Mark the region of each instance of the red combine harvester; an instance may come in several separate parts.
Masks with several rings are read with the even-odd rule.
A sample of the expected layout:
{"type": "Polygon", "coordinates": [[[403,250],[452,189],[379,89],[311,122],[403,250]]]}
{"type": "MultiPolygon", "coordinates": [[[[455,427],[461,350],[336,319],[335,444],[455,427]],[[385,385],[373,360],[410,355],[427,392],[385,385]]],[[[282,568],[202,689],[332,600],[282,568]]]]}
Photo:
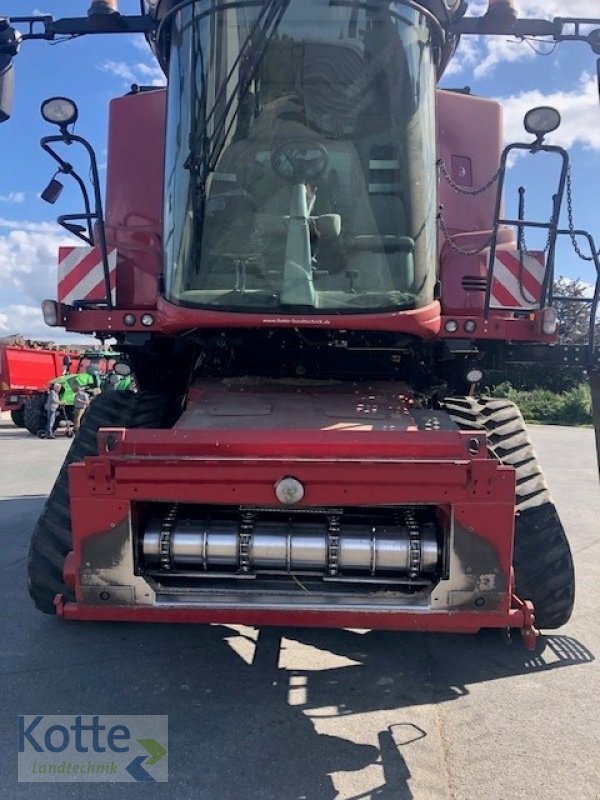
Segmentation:
{"type": "Polygon", "coordinates": [[[79,362],[79,353],[63,348],[53,347],[48,343],[22,342],[18,337],[13,340],[0,341],[0,411],[9,411],[14,424],[24,428],[25,420],[25,405],[31,397],[46,389],[48,382],[57,376],[75,371],[79,362]]]}
{"type": "MultiPolygon", "coordinates": [[[[599,283],[591,307],[589,346],[558,346],[554,290],[556,241],[570,238],[578,250],[584,242],[600,275],[596,246],[587,232],[559,227],[563,201],[571,193],[567,152],[545,141],[561,120],[554,108],[534,108],[526,116],[527,141],[503,148],[500,106],[490,100],[436,88],[461,36],[482,34],[585,41],[600,55],[600,19],[519,20],[511,2],[496,0],[481,19],[466,16],[467,4],[456,0],[143,1],[140,16],[121,16],[114,1],[95,0],[86,18],[14,17],[2,28],[5,76],[4,116],[8,116],[11,61],[21,41],[69,35],[144,32],[167,78],[169,88],[139,87],[111,102],[106,196],[102,199],[93,149],[71,129],[78,110],[69,98],[49,98],[41,114],[59,129],[41,143],[61,171],[84,188],[84,212],[59,218],[84,244],[60,251],[58,301],[44,301],[46,323],[117,340],[141,391],[108,394],[93,402],[33,534],[29,560],[29,590],[39,609],[68,619],[237,623],[474,632],[483,628],[520,629],[531,646],[539,628],[558,628],[571,617],[575,587],[571,552],[518,409],[507,401],[478,396],[484,370],[516,362],[599,366],[593,340],[599,283]],[[558,178],[549,222],[505,215],[503,201],[507,159],[516,152],[558,160],[558,178]],[[92,194],[62,155],[67,147],[85,147],[91,162],[92,194]],[[527,249],[525,233],[541,229],[548,241],[542,253],[527,249]]],[[[54,178],[43,195],[53,201],[61,187],[54,178]]]]}

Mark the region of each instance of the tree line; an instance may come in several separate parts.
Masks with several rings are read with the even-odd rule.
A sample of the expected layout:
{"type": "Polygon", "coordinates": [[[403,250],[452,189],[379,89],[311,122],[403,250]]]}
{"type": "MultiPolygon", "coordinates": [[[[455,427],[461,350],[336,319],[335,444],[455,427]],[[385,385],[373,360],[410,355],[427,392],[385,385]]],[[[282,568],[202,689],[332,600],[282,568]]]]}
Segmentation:
{"type": "MultiPolygon", "coordinates": [[[[592,423],[591,395],[585,368],[573,365],[553,369],[543,364],[516,364],[501,370],[486,373],[488,391],[494,396],[508,398],[517,404],[528,421],[550,424],[583,425],[592,423]]],[[[554,302],[559,322],[559,343],[587,345],[589,340],[593,288],[578,279],[559,277],[554,286],[554,302]]],[[[600,324],[595,322],[595,342],[600,347],[600,324]]]]}

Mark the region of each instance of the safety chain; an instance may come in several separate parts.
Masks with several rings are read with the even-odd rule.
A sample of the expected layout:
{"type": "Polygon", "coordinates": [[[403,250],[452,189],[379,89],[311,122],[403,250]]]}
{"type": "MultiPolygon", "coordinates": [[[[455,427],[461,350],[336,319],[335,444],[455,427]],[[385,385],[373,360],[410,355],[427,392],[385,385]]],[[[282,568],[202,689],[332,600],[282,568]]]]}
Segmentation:
{"type": "Polygon", "coordinates": [[[178,507],[175,503],[167,513],[162,523],[159,538],[159,552],[160,562],[163,569],[168,570],[172,569],[171,539],[174,527],[177,520],[178,507]]]}
{"type": "Polygon", "coordinates": [[[339,566],[340,525],[340,517],[337,515],[332,515],[328,517],[328,571],[330,576],[334,577],[338,574],[339,566]]]}
{"type": "MultiPolygon", "coordinates": [[[[497,181],[502,171],[502,166],[483,187],[476,189],[471,189],[463,187],[456,183],[448,171],[445,162],[439,158],[435,165],[451,187],[459,194],[471,196],[476,196],[484,193],[497,181]]],[[[567,204],[569,233],[575,253],[582,260],[588,262],[594,261],[593,257],[584,255],[579,246],[575,232],[573,205],[572,178],[570,163],[567,170],[567,204]]],[[[438,215],[438,220],[449,248],[459,255],[466,256],[478,255],[491,246],[494,239],[494,234],[479,248],[471,250],[464,250],[456,245],[449,232],[440,207],[438,215]]],[[[522,228],[519,239],[520,245],[520,250],[526,254],[531,255],[525,240],[524,230],[522,228]]],[[[550,228],[544,249],[544,253],[548,253],[552,239],[552,233],[550,228]]]]}
{"type": "MultiPolygon", "coordinates": [[[[519,237],[518,241],[519,251],[529,256],[533,256],[533,252],[527,246],[525,235],[525,226],[522,226],[519,230],[519,237]]],[[[549,252],[552,241],[552,229],[548,227],[548,233],[546,242],[543,253],[545,254],[549,252]]],[[[525,202],[523,197],[523,218],[526,217],[524,207],[525,202]]],[[[523,299],[525,299],[529,302],[533,302],[529,299],[525,298],[522,292],[523,299]]]]}
{"type": "Polygon", "coordinates": [[[488,182],[487,184],[477,189],[471,189],[458,185],[449,173],[444,161],[441,159],[437,159],[436,166],[452,188],[458,193],[466,195],[475,196],[482,194],[494,185],[498,179],[502,171],[502,167],[501,166],[488,182]]]}
{"type": "Polygon", "coordinates": [[[255,522],[255,514],[251,511],[243,511],[241,515],[239,542],[239,566],[242,573],[247,574],[250,570],[250,545],[255,522]]]}
{"type": "Polygon", "coordinates": [[[491,246],[495,238],[495,232],[493,232],[483,245],[478,248],[471,250],[465,250],[456,245],[447,227],[447,225],[443,216],[442,207],[438,213],[438,221],[443,233],[446,242],[452,251],[462,256],[471,256],[480,254],[491,246]]]}
{"type": "Polygon", "coordinates": [[[577,237],[575,233],[573,206],[572,182],[571,167],[569,163],[567,171],[567,200],[568,222],[569,233],[574,250],[580,259],[587,262],[595,261],[593,257],[585,256],[580,249],[577,241],[577,237]]]}

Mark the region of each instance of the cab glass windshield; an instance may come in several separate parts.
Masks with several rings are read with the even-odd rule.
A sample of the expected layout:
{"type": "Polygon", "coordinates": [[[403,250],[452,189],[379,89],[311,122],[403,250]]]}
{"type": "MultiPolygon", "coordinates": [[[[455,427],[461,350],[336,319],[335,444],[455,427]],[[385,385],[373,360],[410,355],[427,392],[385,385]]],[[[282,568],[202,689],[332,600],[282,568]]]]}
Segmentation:
{"type": "Polygon", "coordinates": [[[174,14],[171,25],[164,216],[166,295],[173,303],[226,310],[319,313],[346,313],[417,308],[433,300],[436,235],[434,94],[436,50],[426,15],[403,2],[345,2],[333,0],[273,0],[223,3],[214,1],[189,4],[174,14]]]}

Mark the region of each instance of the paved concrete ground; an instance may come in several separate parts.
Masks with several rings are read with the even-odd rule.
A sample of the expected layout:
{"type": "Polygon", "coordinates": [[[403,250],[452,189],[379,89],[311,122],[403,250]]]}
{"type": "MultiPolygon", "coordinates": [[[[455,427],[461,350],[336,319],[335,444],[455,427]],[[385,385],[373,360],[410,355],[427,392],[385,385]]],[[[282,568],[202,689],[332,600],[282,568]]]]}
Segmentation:
{"type": "Polygon", "coordinates": [[[248,628],[64,623],[34,611],[25,589],[25,561],[29,534],[69,443],[65,440],[39,441],[3,421],[0,425],[0,532],[1,654],[0,797],[13,798],[168,798],[204,800],[515,800],[598,800],[600,796],[600,671],[593,657],[600,652],[598,616],[600,494],[595,470],[592,431],[541,427],[531,431],[573,546],[578,576],[577,607],[570,625],[548,637],[542,655],[531,657],[517,643],[509,647],[487,635],[472,637],[358,632],[354,631],[258,630],[248,628]],[[16,715],[40,713],[153,713],[170,715],[170,783],[153,785],[21,784],[16,783],[16,715]]]}

